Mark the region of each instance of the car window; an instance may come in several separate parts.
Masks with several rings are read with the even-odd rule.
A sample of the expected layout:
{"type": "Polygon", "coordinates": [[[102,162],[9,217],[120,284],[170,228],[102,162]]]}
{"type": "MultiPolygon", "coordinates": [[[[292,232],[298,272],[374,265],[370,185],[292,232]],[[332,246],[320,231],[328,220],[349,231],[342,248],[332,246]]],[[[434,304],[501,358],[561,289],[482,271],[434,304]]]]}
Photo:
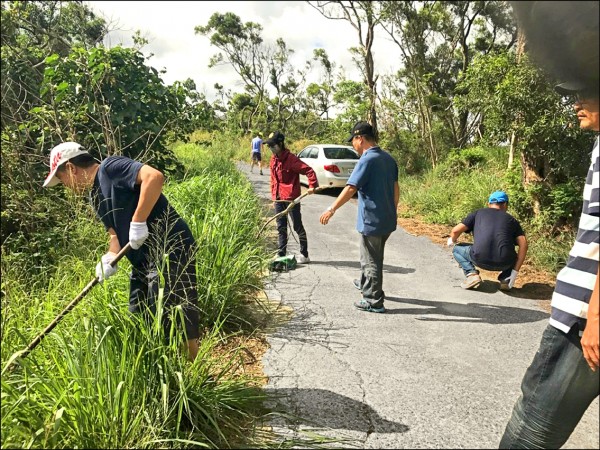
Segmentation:
{"type": "Polygon", "coordinates": [[[318,156],[318,148],[314,147],[311,147],[309,150],[308,158],[312,158],[316,159],[318,156]]]}
{"type": "Polygon", "coordinates": [[[310,149],[306,148],[302,150],[298,155],[299,158],[306,158],[309,152],[309,150],[310,149]]]}
{"type": "Polygon", "coordinates": [[[329,147],[324,149],[324,154],[327,159],[350,159],[355,160],[360,158],[358,154],[352,150],[348,148],[342,147],[329,147]]]}

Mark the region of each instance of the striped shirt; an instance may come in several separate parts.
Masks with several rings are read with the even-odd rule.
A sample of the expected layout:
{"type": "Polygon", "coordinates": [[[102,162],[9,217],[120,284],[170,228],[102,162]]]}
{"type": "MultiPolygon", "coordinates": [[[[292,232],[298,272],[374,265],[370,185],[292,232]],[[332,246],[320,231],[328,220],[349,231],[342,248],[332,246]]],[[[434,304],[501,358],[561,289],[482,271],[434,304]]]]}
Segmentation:
{"type": "Polygon", "coordinates": [[[572,248],[566,265],[558,274],[555,288],[552,298],[550,324],[563,332],[568,333],[573,325],[581,322],[580,333],[583,330],[587,316],[588,306],[598,273],[600,241],[600,168],[599,139],[597,136],[592,153],[591,164],[586,178],[586,182],[583,193],[583,208],[579,224],[576,241],[572,248]]]}

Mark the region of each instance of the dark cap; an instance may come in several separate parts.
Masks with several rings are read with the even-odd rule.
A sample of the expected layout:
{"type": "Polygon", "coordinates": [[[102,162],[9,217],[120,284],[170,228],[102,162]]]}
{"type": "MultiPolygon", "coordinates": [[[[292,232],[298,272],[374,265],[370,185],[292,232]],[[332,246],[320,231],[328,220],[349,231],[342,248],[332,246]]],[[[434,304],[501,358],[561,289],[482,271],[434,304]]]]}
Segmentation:
{"type": "Polygon", "coordinates": [[[267,146],[268,145],[271,146],[276,144],[280,144],[284,142],[285,138],[284,134],[279,131],[275,131],[270,134],[265,142],[267,146]]]}
{"type": "Polygon", "coordinates": [[[347,141],[348,143],[352,142],[353,138],[356,136],[366,135],[367,136],[374,137],[374,133],[373,128],[369,123],[362,121],[356,123],[353,128],[350,136],[347,141]]]}
{"type": "Polygon", "coordinates": [[[589,87],[586,83],[576,80],[572,80],[558,84],[554,88],[557,93],[561,95],[573,95],[577,94],[590,95],[596,98],[598,93],[594,94],[594,90],[589,87]]]}
{"type": "Polygon", "coordinates": [[[585,91],[573,91],[569,85],[567,95],[576,93],[597,98],[600,84],[599,76],[600,58],[600,2],[596,1],[510,1],[520,29],[526,38],[527,54],[535,64],[539,66],[552,78],[562,83],[575,81],[585,85],[585,91]]]}

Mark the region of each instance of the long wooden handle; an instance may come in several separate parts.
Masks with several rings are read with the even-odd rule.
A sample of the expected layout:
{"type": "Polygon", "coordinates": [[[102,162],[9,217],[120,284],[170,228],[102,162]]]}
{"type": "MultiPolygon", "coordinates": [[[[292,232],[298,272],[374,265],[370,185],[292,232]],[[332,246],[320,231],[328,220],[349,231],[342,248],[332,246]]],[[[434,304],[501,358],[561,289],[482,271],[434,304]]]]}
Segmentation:
{"type": "MultiPolygon", "coordinates": [[[[286,214],[297,204],[305,197],[310,193],[307,191],[289,203],[289,204],[285,210],[275,215],[268,220],[261,228],[257,235],[258,238],[262,233],[266,226],[274,220],[286,214]]],[[[320,187],[313,188],[315,193],[320,191],[332,187],[330,186],[324,186],[320,187]]]]}
{"type": "MultiPolygon", "coordinates": [[[[10,366],[12,365],[17,358],[25,358],[42,340],[86,295],[95,285],[99,283],[99,278],[97,276],[87,284],[84,288],[53,320],[45,329],[28,344],[26,348],[14,354],[7,365],[3,370],[3,372],[10,366]]],[[[130,249],[130,243],[127,243],[120,251],[114,259],[110,262],[110,266],[114,267],[130,249]]]]}

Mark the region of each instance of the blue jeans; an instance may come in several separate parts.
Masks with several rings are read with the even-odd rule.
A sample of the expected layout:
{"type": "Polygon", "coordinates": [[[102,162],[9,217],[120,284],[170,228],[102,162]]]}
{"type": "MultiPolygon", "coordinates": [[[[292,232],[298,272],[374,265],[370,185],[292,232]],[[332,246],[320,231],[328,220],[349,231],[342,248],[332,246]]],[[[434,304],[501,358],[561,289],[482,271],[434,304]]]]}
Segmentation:
{"type": "Polygon", "coordinates": [[[361,234],[360,249],[361,278],[360,283],[362,290],[363,299],[375,307],[382,307],[384,302],[385,294],[382,287],[383,277],[383,265],[385,244],[390,235],[388,234],[377,236],[367,236],[361,234]]]}
{"type": "Polygon", "coordinates": [[[522,394],[515,404],[511,417],[507,425],[499,447],[503,449],[530,448],[543,448],[556,449],[561,447],[568,439],[592,401],[600,394],[600,371],[593,372],[589,367],[583,355],[579,334],[579,326],[575,325],[567,335],[549,324],[543,334],[540,345],[531,365],[526,371],[521,386],[522,394]]]}
{"type": "MultiPolygon", "coordinates": [[[[464,273],[466,277],[474,273],[479,274],[479,272],[476,268],[474,263],[471,258],[470,254],[471,244],[456,244],[453,249],[453,255],[456,261],[458,262],[464,273]]],[[[510,277],[512,269],[512,267],[507,269],[497,269],[502,271],[498,277],[498,281],[504,280],[510,277]]]]}
{"type": "MultiPolygon", "coordinates": [[[[301,212],[301,205],[298,203],[288,214],[291,216],[294,230],[298,236],[300,247],[300,252],[303,256],[308,257],[308,249],[306,232],[303,226],[301,212]]],[[[288,237],[288,219],[286,214],[277,219],[278,241],[278,256],[285,256],[287,247],[288,237]]],[[[275,203],[275,210],[277,214],[285,210],[289,205],[289,203],[279,201],[275,203]]]]}

